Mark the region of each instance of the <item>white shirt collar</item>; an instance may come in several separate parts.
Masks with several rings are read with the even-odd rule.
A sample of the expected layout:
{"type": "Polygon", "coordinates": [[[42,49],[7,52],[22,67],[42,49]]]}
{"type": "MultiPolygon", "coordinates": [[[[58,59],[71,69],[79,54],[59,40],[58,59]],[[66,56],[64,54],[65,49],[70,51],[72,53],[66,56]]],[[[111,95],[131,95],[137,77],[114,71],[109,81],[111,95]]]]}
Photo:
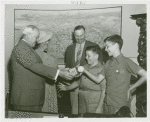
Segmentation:
{"type": "Polygon", "coordinates": [[[24,39],[21,40],[26,41],[24,42],[29,43],[24,39]]]}
{"type": "MultiPolygon", "coordinates": [[[[81,47],[82,47],[86,44],[85,43],[84,41],[81,45],[81,47]]],[[[80,45],[79,43],[76,43],[76,46],[79,47],[80,45]]]]}

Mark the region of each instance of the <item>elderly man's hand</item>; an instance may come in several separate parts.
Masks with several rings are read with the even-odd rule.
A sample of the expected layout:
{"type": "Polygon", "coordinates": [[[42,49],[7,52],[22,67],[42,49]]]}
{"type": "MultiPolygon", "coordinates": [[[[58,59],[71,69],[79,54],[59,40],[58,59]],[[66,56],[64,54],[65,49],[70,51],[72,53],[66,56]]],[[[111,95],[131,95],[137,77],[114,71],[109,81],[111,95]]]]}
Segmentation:
{"type": "Polygon", "coordinates": [[[70,73],[69,73],[68,69],[63,69],[65,70],[60,70],[59,76],[67,80],[71,80],[75,77],[70,73]]]}
{"type": "Polygon", "coordinates": [[[69,73],[70,68],[64,68],[66,69],[62,69],[62,71],[68,71],[69,73]]]}

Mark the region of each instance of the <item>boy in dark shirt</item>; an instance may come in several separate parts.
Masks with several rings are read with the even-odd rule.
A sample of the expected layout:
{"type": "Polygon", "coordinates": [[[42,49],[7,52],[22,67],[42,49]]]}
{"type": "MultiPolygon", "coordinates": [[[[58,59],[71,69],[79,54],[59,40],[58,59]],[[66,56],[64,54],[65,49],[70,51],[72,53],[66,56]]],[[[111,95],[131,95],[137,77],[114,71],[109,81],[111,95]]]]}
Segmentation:
{"type": "Polygon", "coordinates": [[[117,112],[122,106],[126,106],[130,107],[130,101],[129,103],[130,93],[131,91],[139,86],[146,81],[147,77],[147,72],[131,60],[128,58],[124,57],[122,53],[121,54],[121,49],[123,44],[123,40],[122,40],[121,36],[117,35],[113,35],[111,36],[106,38],[104,41],[106,45],[105,51],[106,50],[109,56],[113,56],[112,57],[110,60],[109,59],[105,65],[105,77],[107,82],[106,87],[106,94],[104,102],[104,113],[107,114],[113,114],[117,112]],[[130,88],[130,79],[132,74],[141,76],[139,80],[133,85],[130,88]]]}

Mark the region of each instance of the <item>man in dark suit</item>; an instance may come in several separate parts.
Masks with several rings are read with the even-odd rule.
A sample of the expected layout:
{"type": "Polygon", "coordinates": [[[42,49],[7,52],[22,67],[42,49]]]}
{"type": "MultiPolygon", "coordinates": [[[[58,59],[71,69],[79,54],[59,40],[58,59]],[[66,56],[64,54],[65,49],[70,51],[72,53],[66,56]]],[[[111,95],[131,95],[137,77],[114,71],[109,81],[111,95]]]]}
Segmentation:
{"type": "Polygon", "coordinates": [[[19,42],[14,48],[12,52],[11,59],[13,75],[13,79],[11,95],[11,102],[14,106],[15,111],[16,110],[35,111],[41,111],[42,107],[44,103],[45,93],[45,78],[43,77],[47,77],[51,79],[56,80],[58,75],[67,80],[70,80],[74,77],[70,75],[68,71],[65,70],[61,71],[57,69],[48,67],[44,65],[43,64],[41,59],[38,55],[33,49],[39,36],[39,30],[36,26],[32,25],[28,25],[23,31],[22,37],[21,38],[19,42]]]}
{"type": "MultiPolygon", "coordinates": [[[[91,46],[93,46],[97,44],[86,40],[85,37],[85,29],[83,25],[79,25],[75,27],[74,31],[74,35],[76,43],[74,43],[71,45],[67,47],[65,58],[66,67],[69,68],[74,68],[76,66],[82,66],[86,64],[85,51],[86,47],[91,46]]],[[[79,89],[77,88],[75,89],[74,90],[70,92],[70,96],[72,109],[72,114],[78,114],[78,93],[79,89]]],[[[74,78],[70,83],[75,82],[73,81],[77,81],[80,79],[78,78],[74,78]]]]}

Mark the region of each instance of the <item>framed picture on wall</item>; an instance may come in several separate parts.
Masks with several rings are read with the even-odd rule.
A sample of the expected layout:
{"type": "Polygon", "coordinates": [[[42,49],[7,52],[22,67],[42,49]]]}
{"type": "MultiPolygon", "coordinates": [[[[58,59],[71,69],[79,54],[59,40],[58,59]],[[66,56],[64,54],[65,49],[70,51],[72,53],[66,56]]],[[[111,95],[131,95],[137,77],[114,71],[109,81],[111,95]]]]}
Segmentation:
{"type": "Polygon", "coordinates": [[[37,26],[40,30],[41,31],[49,32],[53,32],[53,35],[51,39],[49,49],[47,54],[52,55],[58,58],[58,64],[63,65],[64,65],[64,58],[65,52],[67,47],[73,43],[73,31],[76,25],[82,25],[85,27],[86,31],[86,39],[89,41],[95,42],[95,43],[99,44],[99,46],[103,48],[104,46],[103,41],[106,37],[111,35],[113,34],[117,34],[121,35],[122,19],[122,7],[119,6],[117,7],[90,9],[85,9],[65,10],[45,10],[25,9],[15,9],[15,25],[14,29],[15,33],[15,45],[17,44],[21,35],[21,32],[24,27],[28,25],[33,25],[37,26]]]}

